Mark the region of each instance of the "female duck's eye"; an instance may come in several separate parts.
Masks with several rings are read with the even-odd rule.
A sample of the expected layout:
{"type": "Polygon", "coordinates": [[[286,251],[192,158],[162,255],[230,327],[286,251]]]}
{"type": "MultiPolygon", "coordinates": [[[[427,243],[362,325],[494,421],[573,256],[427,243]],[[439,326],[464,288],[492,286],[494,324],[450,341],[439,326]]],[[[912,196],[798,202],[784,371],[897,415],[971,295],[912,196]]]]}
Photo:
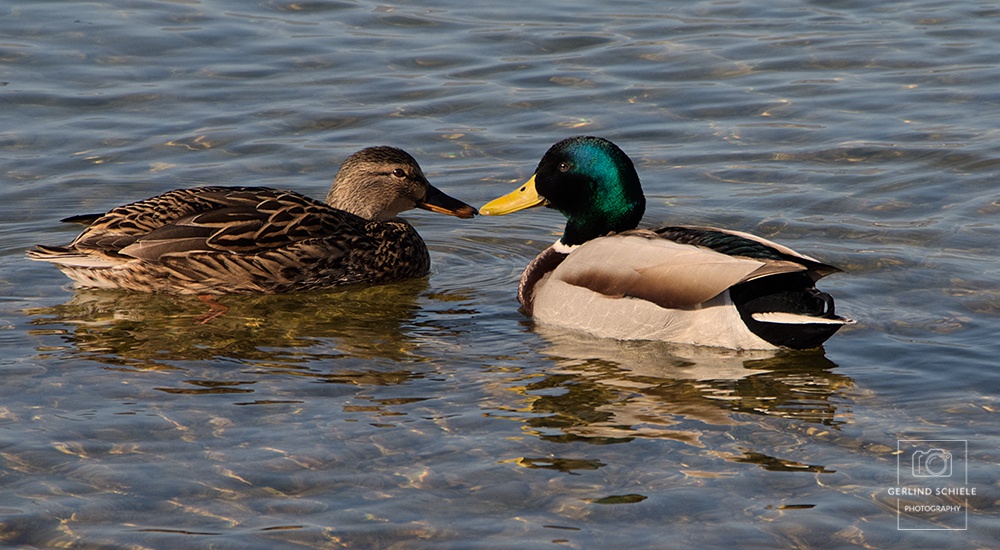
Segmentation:
{"type": "Polygon", "coordinates": [[[564,161],[559,163],[558,168],[559,172],[567,172],[570,168],[570,164],[564,161]]]}
{"type": "Polygon", "coordinates": [[[397,169],[393,170],[392,175],[396,177],[402,178],[406,176],[406,171],[400,168],[395,168],[397,169]]]}

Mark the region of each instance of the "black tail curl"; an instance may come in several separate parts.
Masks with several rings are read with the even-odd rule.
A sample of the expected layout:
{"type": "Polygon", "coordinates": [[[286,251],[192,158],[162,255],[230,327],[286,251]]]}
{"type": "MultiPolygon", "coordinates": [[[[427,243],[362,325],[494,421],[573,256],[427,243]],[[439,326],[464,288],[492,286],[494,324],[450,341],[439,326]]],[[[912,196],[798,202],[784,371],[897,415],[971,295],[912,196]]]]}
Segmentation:
{"type": "Polygon", "coordinates": [[[840,320],[835,311],[835,304],[832,296],[815,288],[813,280],[803,273],[791,273],[771,276],[737,285],[730,289],[730,295],[745,324],[755,334],[771,344],[796,349],[808,349],[818,347],[843,325],[836,323],[784,323],[762,322],[752,318],[755,313],[781,312],[829,320],[840,320]]]}

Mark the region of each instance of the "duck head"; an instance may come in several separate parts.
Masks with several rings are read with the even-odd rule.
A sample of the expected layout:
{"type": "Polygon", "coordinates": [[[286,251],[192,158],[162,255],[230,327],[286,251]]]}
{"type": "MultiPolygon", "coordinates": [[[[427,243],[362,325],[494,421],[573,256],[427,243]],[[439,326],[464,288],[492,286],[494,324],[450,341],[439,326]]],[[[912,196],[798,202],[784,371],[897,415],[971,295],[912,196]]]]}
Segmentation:
{"type": "Polygon", "coordinates": [[[430,184],[415,159],[403,150],[386,146],[377,146],[364,149],[353,154],[344,161],[326,198],[326,203],[335,208],[347,211],[371,221],[386,221],[407,210],[418,208],[451,215],[461,218],[472,218],[477,212],[475,208],[444,193],[430,184]]]}
{"type": "Polygon", "coordinates": [[[618,146],[603,138],[588,136],[579,136],[565,139],[555,144],[545,153],[531,178],[515,191],[489,202],[480,209],[482,215],[503,215],[535,206],[542,205],[559,210],[568,220],[560,242],[569,246],[579,245],[594,238],[635,228],[641,219],[645,209],[645,200],[637,173],[631,160],[618,146]]]}

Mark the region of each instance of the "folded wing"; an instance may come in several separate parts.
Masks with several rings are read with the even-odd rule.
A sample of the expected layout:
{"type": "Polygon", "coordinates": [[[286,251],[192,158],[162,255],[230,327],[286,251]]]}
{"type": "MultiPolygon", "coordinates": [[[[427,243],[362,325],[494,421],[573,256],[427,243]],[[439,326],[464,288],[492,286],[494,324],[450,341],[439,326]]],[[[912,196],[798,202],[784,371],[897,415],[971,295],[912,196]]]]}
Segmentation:
{"type": "Polygon", "coordinates": [[[770,248],[771,242],[758,238],[749,239],[743,235],[698,227],[695,234],[681,235],[680,227],[664,236],[660,231],[636,230],[589,241],[572,252],[560,265],[553,276],[569,284],[586,288],[610,297],[633,297],[646,300],[666,308],[690,308],[706,302],[734,285],[768,276],[786,273],[807,272],[816,279],[836,269],[784,248],[770,248]],[[713,238],[722,251],[717,251],[706,243],[713,238]],[[679,242],[668,237],[682,235],[679,242]],[[743,251],[745,255],[732,255],[734,251],[743,251]]]}

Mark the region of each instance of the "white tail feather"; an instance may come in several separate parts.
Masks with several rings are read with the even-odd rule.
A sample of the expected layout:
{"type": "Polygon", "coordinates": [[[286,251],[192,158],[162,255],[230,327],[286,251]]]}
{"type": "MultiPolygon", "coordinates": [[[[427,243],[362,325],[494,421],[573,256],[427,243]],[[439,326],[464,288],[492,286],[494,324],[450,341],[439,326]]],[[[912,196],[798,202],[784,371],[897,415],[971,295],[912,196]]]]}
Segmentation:
{"type": "Polygon", "coordinates": [[[784,312],[766,312],[764,313],[755,313],[751,315],[753,319],[760,322],[784,324],[835,324],[842,325],[851,323],[851,321],[844,319],[831,319],[784,312]]]}
{"type": "Polygon", "coordinates": [[[49,252],[30,251],[27,255],[28,258],[35,261],[46,261],[60,266],[84,268],[108,268],[113,267],[118,264],[108,259],[71,253],[62,254],[49,252]]]}

